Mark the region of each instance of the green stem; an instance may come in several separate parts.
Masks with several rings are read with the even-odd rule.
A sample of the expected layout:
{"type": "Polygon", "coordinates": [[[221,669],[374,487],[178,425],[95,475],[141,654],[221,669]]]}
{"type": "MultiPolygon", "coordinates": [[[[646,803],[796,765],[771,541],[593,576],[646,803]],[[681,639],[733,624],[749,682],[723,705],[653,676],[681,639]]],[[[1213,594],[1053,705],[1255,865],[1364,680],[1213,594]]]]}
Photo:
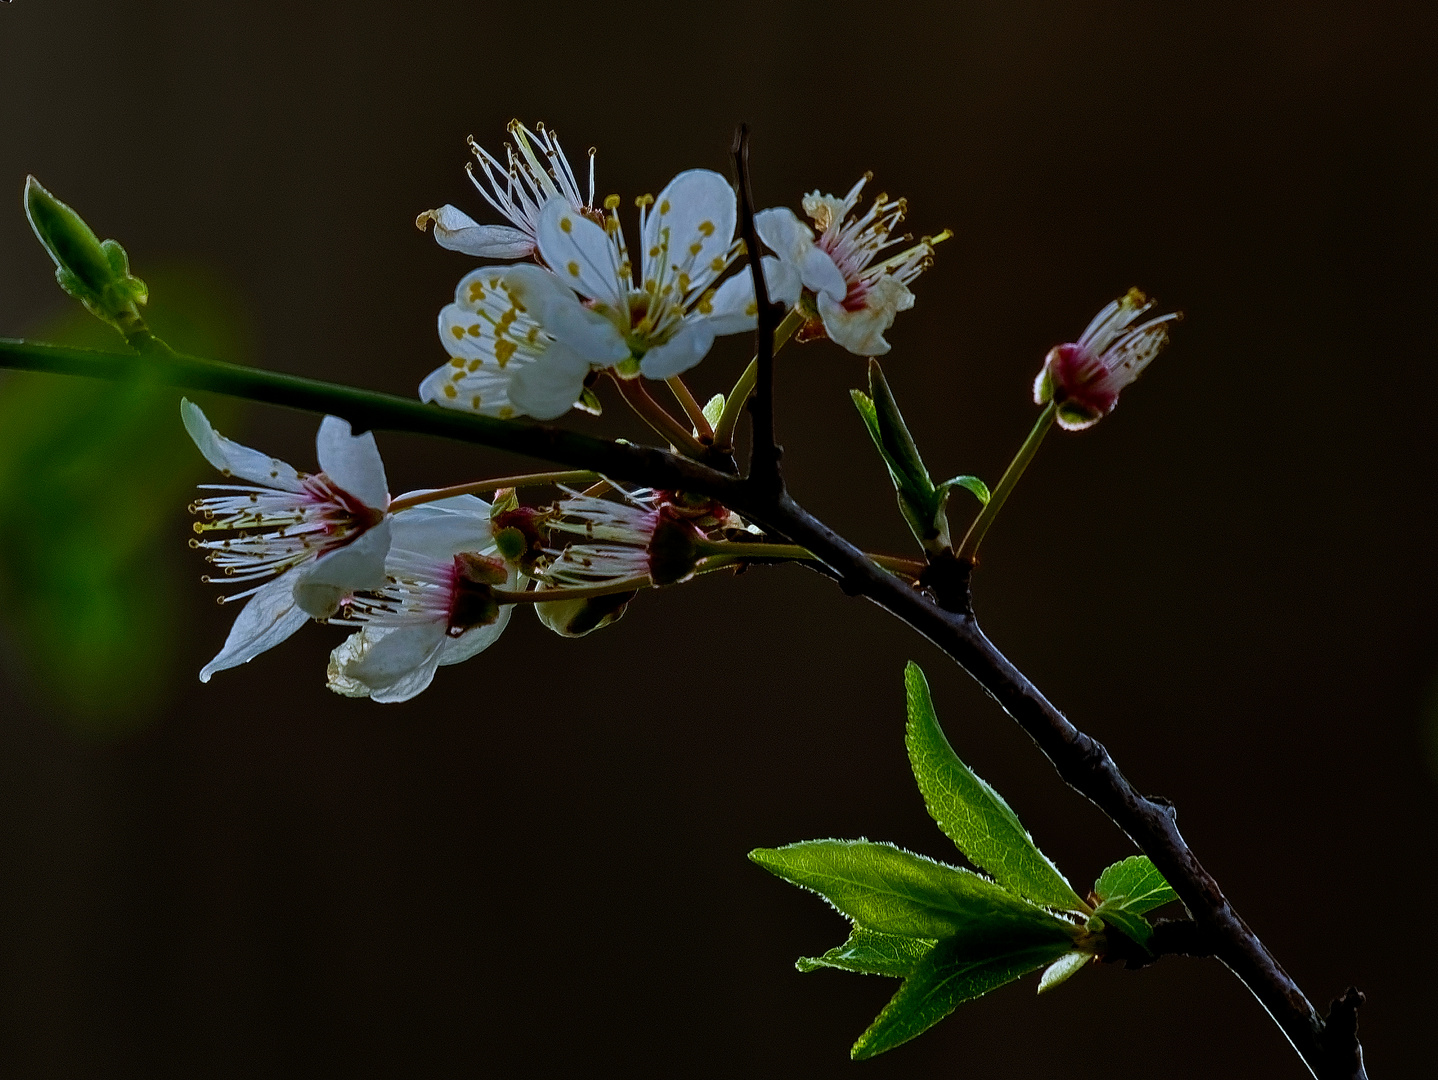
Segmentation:
{"type": "MultiPolygon", "coordinates": [[[[709,558],[722,559],[729,563],[752,559],[803,561],[817,561],[816,556],[799,545],[714,541],[701,544],[700,548],[709,558]]],[[[926,563],[914,559],[866,553],[866,557],[879,566],[889,571],[916,578],[926,569],[926,563]]]]}
{"type": "Polygon", "coordinates": [[[501,604],[534,603],[587,599],[652,587],[653,582],[647,577],[639,577],[601,585],[570,588],[550,588],[528,591],[492,590],[493,599],[501,604]]]}
{"type": "Polygon", "coordinates": [[[599,438],[547,425],[506,420],[437,407],[414,399],[170,352],[162,344],[147,346],[148,356],[0,338],[0,367],[120,381],[143,375],[159,384],[188,390],[213,392],[309,412],[342,416],[360,431],[372,429],[423,434],[478,444],[627,480],[651,487],[691,491],[720,499],[741,498],[742,482],[736,477],[657,449],[599,438]]]}
{"type": "Polygon", "coordinates": [[[665,381],[690,420],[701,441],[712,440],[714,432],[700,405],[680,376],[673,376],[665,381]]]}
{"type": "Polygon", "coordinates": [[[459,495],[488,493],[505,488],[510,488],[577,483],[588,483],[599,479],[598,473],[588,470],[564,471],[535,473],[496,478],[423,492],[392,500],[388,508],[392,514],[411,507],[459,495]]]}
{"type": "MultiPolygon", "coordinates": [[[[744,407],[756,384],[758,371],[757,356],[748,365],[732,389],[719,420],[714,427],[714,446],[719,450],[731,453],[738,423],[744,407]]],[[[774,349],[776,353],[804,323],[806,317],[798,306],[788,312],[775,331],[774,349]]]]}
{"type": "Polygon", "coordinates": [[[680,453],[696,458],[702,456],[706,449],[687,429],[654,400],[638,379],[627,379],[611,372],[613,380],[626,403],[657,433],[671,442],[680,453]]]}
{"type": "Polygon", "coordinates": [[[959,558],[973,562],[983,538],[1032,459],[1053,423],[1056,415],[1056,405],[1051,401],[1040,415],[1033,428],[1003,475],[988,501],[965,535],[957,554],[959,558]]]}

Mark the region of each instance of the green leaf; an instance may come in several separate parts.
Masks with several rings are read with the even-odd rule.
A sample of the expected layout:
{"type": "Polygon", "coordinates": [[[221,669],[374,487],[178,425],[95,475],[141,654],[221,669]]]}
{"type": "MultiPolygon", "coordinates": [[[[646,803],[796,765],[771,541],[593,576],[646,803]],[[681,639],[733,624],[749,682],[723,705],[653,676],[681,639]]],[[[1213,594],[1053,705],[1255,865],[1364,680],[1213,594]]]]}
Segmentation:
{"type": "Polygon", "coordinates": [[[711,426],[717,425],[723,414],[726,402],[725,396],[721,393],[713,395],[702,409],[702,413],[711,426]]]}
{"type": "Polygon", "coordinates": [[[918,665],[910,661],[905,672],[908,717],[906,743],[913,771],[929,813],[944,832],[976,866],[990,873],[1003,886],[1037,905],[1087,913],[1089,909],[1050,860],[1039,851],[1025,828],[1001,796],[958,758],[939,725],[925,677],[918,665]]]}
{"type": "Polygon", "coordinates": [[[888,934],[931,939],[955,936],[977,928],[987,933],[1035,934],[1045,940],[1061,940],[1071,948],[1072,927],[972,872],[942,864],[891,845],[866,841],[818,840],[750,852],[750,858],[777,876],[821,895],[843,914],[868,929],[888,934]]]}
{"type": "Polygon", "coordinates": [[[833,968],[864,974],[871,974],[903,978],[911,974],[918,962],[930,952],[936,943],[933,939],[915,938],[883,933],[854,925],[847,942],[817,957],[801,958],[795,963],[798,970],[805,973],[824,968],[833,968]]]}
{"type": "Polygon", "coordinates": [[[1100,911],[1117,909],[1140,914],[1178,899],[1177,895],[1147,857],[1139,855],[1127,858],[1106,868],[1096,882],[1093,890],[1101,902],[1100,911]]]}
{"type": "Polygon", "coordinates": [[[943,482],[937,486],[947,495],[954,487],[959,487],[969,491],[977,498],[981,505],[987,505],[991,497],[990,489],[982,480],[977,477],[969,475],[959,475],[943,482]]]}
{"type": "Polygon", "coordinates": [[[927,551],[943,550],[948,544],[947,520],[943,512],[948,492],[933,486],[885,384],[882,395],[876,399],[858,390],[851,390],[851,396],[888,471],[895,488],[900,511],[914,536],[927,551]],[[881,407],[886,399],[893,414],[884,420],[881,407]]]}
{"type": "Polygon", "coordinates": [[[1095,916],[1110,927],[1115,928],[1141,946],[1146,947],[1153,933],[1152,925],[1141,915],[1118,907],[1108,908],[1100,906],[1095,916]]]}
{"type": "Polygon", "coordinates": [[[876,1019],[851,1048],[851,1057],[857,1060],[870,1058],[912,1039],[948,1015],[962,1002],[974,999],[1053,962],[1070,950],[1062,943],[976,941],[968,936],[941,941],[920,961],[876,1019]]]}
{"type": "Polygon", "coordinates": [[[1065,954],[1055,961],[1046,969],[1040,979],[1037,993],[1042,994],[1048,992],[1069,979],[1093,959],[1093,954],[1085,951],[1076,950],[1065,954]]]}
{"type": "Polygon", "coordinates": [[[877,359],[869,358],[870,394],[881,451],[898,479],[900,492],[917,507],[925,508],[932,514],[937,508],[937,492],[883,374],[877,359]]]}

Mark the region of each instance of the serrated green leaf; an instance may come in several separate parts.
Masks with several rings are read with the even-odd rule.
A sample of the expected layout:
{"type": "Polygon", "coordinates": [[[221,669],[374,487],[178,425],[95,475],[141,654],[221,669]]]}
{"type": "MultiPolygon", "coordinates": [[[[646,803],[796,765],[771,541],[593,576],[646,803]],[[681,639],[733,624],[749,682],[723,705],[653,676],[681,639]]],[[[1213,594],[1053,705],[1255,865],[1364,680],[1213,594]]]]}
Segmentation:
{"type": "Polygon", "coordinates": [[[987,505],[991,497],[990,489],[982,480],[977,477],[969,475],[960,475],[940,483],[939,488],[946,493],[957,487],[967,490],[977,498],[981,505],[987,505]]]}
{"type": "Polygon", "coordinates": [[[1063,944],[1023,943],[994,949],[1004,944],[991,939],[986,943],[965,937],[940,941],[917,966],[876,1019],[851,1048],[851,1057],[857,1060],[870,1058],[912,1039],[951,1013],[960,1003],[979,997],[1059,959],[1068,949],[1063,944]]]}
{"type": "Polygon", "coordinates": [[[1078,950],[1063,955],[1046,968],[1040,979],[1037,992],[1041,994],[1048,992],[1069,979],[1093,959],[1093,954],[1078,950]]]}
{"type": "Polygon", "coordinates": [[[1109,927],[1116,929],[1146,949],[1153,932],[1152,926],[1142,915],[1119,908],[1109,908],[1099,907],[1097,917],[1109,927]]]}
{"type": "Polygon", "coordinates": [[[1001,796],[957,757],[938,723],[926,679],[918,665],[911,662],[906,666],[905,681],[908,712],[906,743],[913,771],[929,813],[944,832],[976,866],[990,873],[1003,886],[1033,903],[1057,909],[1086,912],[1090,910],[1052,863],[1039,851],[1026,829],[1001,796]]]}
{"type": "Polygon", "coordinates": [[[1139,855],[1127,858],[1106,868],[1095,884],[1093,892],[1099,897],[1102,907],[1112,910],[1116,908],[1139,914],[1143,913],[1178,899],[1177,895],[1147,857],[1139,855]]]}
{"type": "Polygon", "coordinates": [[[947,938],[972,930],[1071,941],[1071,927],[975,873],[942,864],[891,845],[866,841],[816,840],[774,849],[756,849],[748,857],[777,876],[821,895],[851,920],[871,930],[915,938],[947,938]]]}
{"type": "Polygon", "coordinates": [[[832,968],[864,974],[871,974],[902,978],[911,974],[918,962],[926,956],[936,943],[933,939],[915,938],[883,933],[854,925],[847,942],[817,957],[800,958],[795,965],[800,971],[805,973],[823,968],[832,968]]]}

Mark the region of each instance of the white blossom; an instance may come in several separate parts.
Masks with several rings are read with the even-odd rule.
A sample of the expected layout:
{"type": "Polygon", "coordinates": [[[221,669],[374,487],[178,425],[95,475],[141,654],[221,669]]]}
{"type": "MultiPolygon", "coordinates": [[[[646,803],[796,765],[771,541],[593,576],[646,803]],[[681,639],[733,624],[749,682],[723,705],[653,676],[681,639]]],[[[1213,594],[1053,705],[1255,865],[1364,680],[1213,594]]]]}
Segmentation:
{"type": "Polygon", "coordinates": [[[249,483],[201,486],[221,494],[195,501],[190,509],[203,518],[193,526],[202,538],[191,541],[224,576],[218,579],[235,583],[262,582],[221,599],[222,604],[248,598],[220,652],[200,672],[204,682],[215,672],[242,664],[291,636],[309,617],[324,618],[335,612],[342,597],[355,590],[381,587],[384,582],[384,561],[390,545],[389,498],[384,470],[372,433],[354,436],[347,421],[328,415],[321,424],[316,441],[321,472],[312,475],[219,435],[198,407],[186,400],[180,407],[185,428],[207,460],[224,474],[249,483]],[[222,539],[210,538],[217,530],[236,533],[222,539]]]}
{"type": "Polygon", "coordinates": [[[384,586],[347,597],[332,623],[360,628],[332,652],[328,672],[329,688],[347,696],[367,696],[380,703],[410,700],[429,686],[439,666],[462,663],[494,643],[507,625],[513,606],[496,604],[490,591],[496,586],[517,587],[519,572],[494,556],[488,503],[466,494],[424,504],[395,514],[393,542],[386,562],[384,586]]]}
{"type": "MultiPolygon", "coordinates": [[[[691,170],[678,174],[658,195],[639,198],[641,251],[632,257],[617,212],[618,196],[605,199],[607,217],[602,227],[561,199],[553,199],[542,209],[538,231],[539,254],[551,273],[532,266],[513,266],[503,276],[510,296],[547,332],[595,368],[614,367],[622,377],[670,378],[687,370],[705,358],[716,336],[753,329],[757,314],[750,274],[741,273],[715,285],[743,249],[733,237],[737,214],[734,190],[722,176],[709,170],[691,170]]],[[[578,400],[585,375],[569,363],[569,355],[552,353],[540,358],[528,376],[535,392],[543,382],[546,401],[578,400]]],[[[770,294],[790,302],[798,297],[798,280],[776,260],[765,260],[770,294]]]]}
{"type": "Polygon", "coordinates": [[[536,249],[539,212],[553,198],[564,199],[575,211],[599,218],[594,208],[594,149],[589,152],[588,197],[583,198],[575,175],[555,135],[540,122],[532,132],[516,119],[507,126],[515,142],[504,146],[508,164],[502,163],[470,137],[469,144],[484,178],[477,176],[472,162],[465,168],[481,196],[509,221],[509,225],[480,224],[451,204],[419,214],[415,225],[423,231],[432,221],[436,241],[443,247],[481,258],[517,259],[532,256],[536,249]]]}
{"type": "MultiPolygon", "coordinates": [[[[912,238],[890,236],[906,213],[906,201],[879,195],[865,214],[853,214],[862,190],[872,175],[867,174],[841,199],[814,191],[803,198],[803,209],[814,225],[812,229],[788,208],[772,208],[756,214],[756,229],[763,241],[795,272],[810,295],[823,333],[850,352],[865,356],[886,354],[891,347],[884,337],[899,311],[909,310],[915,301],[908,284],[931,264],[934,246],[951,235],[947,230],[876,263],[877,254],[912,238]]],[[[817,334],[818,326],[805,329],[817,334]]]]}
{"type": "Polygon", "coordinates": [[[452,358],[420,383],[420,399],[448,407],[506,419],[525,414],[541,420],[554,419],[572,407],[580,390],[569,391],[574,382],[581,388],[591,366],[569,346],[554,340],[510,294],[503,267],[478,268],[460,280],[454,301],[439,313],[439,337],[452,358]],[[544,357],[553,374],[548,378],[535,380],[533,367],[544,357]]]}

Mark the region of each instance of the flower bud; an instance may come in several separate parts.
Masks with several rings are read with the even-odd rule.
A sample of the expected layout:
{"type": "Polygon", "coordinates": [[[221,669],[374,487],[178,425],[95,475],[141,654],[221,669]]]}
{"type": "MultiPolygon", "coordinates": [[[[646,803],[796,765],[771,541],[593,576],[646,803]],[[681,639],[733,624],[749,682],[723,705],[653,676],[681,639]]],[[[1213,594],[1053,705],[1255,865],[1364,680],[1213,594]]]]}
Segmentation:
{"type": "Polygon", "coordinates": [[[137,306],[146,303],[148,292],[144,282],[130,275],[127,255],[120,244],[113,240],[101,241],[77,213],[46,190],[32,175],[26,179],[25,196],[26,214],[36,235],[56,264],[58,284],[70,295],[81,302],[92,314],[124,331],[142,326],[137,306]]]}
{"type": "Polygon", "coordinates": [[[1036,404],[1055,403],[1058,425],[1069,430],[1080,430],[1092,425],[1115,408],[1121,391],[1134,380],[1168,343],[1168,324],[1182,318],[1175,312],[1133,327],[1133,323],[1154,304],[1138,289],[1130,289],[1126,295],[1103,308],[1076,342],[1051,348],[1033,387],[1036,404]]]}
{"type": "Polygon", "coordinates": [[[577,638],[617,622],[625,614],[629,602],[638,594],[634,590],[587,599],[542,602],[535,605],[536,613],[544,625],[562,637],[577,638]]]}

